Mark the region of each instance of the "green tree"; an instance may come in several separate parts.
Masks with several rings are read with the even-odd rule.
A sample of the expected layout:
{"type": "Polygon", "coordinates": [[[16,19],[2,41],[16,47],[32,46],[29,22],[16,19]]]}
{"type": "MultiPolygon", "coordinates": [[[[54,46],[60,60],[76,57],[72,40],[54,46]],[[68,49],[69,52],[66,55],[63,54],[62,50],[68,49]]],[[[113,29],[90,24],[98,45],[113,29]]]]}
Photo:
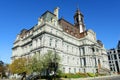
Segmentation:
{"type": "Polygon", "coordinates": [[[0,61],[0,77],[2,77],[4,73],[5,69],[4,66],[4,62],[2,61],[0,61]]]}
{"type": "Polygon", "coordinates": [[[41,57],[42,59],[42,55],[36,54],[29,60],[29,63],[27,67],[29,72],[30,73],[31,73],[35,72],[40,73],[43,67],[42,62],[41,64],[42,60],[41,57]]]}
{"type": "Polygon", "coordinates": [[[28,66],[29,70],[32,74],[33,72],[38,72],[39,73],[43,72],[44,71],[48,68],[51,68],[52,69],[53,67],[50,67],[51,66],[51,63],[55,62],[56,61],[57,64],[60,62],[60,56],[58,55],[58,53],[55,54],[52,51],[48,51],[47,53],[44,54],[35,54],[30,61],[28,66]],[[57,57],[55,58],[55,56],[57,57]],[[56,60],[55,60],[56,59],[56,60]]]}
{"type": "Polygon", "coordinates": [[[26,65],[27,63],[27,59],[25,58],[17,58],[19,59],[15,59],[10,66],[10,70],[13,74],[17,74],[22,73],[27,71],[26,65]]]}
{"type": "Polygon", "coordinates": [[[48,68],[49,66],[53,67],[52,66],[54,67],[54,62],[55,63],[59,64],[60,62],[60,55],[59,57],[58,53],[55,52],[54,54],[53,52],[49,50],[48,53],[47,52],[44,56],[43,54],[43,63],[42,61],[44,68],[48,68]],[[53,64],[51,64],[52,62],[53,64]]]}
{"type": "Polygon", "coordinates": [[[2,61],[0,61],[0,72],[1,74],[4,70],[4,62],[2,61]]]}

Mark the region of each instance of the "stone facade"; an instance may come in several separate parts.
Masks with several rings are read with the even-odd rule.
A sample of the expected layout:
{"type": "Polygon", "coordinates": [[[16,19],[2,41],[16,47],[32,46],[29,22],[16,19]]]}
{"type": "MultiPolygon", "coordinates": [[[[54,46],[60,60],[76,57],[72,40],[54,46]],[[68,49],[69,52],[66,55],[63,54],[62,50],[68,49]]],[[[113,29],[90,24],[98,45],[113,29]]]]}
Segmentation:
{"type": "Polygon", "coordinates": [[[119,73],[120,75],[120,42],[119,40],[118,45],[116,49],[112,49],[108,50],[108,51],[107,54],[108,52],[108,56],[109,62],[110,70],[115,73],[119,73]]]}
{"type": "Polygon", "coordinates": [[[12,49],[12,57],[11,59],[13,60],[20,57],[24,57],[29,58],[35,54],[43,54],[47,53],[48,50],[53,50],[51,51],[55,52],[60,55],[61,59],[61,70],[65,73],[88,72],[90,72],[94,73],[99,72],[100,69],[109,69],[108,59],[107,55],[106,50],[103,45],[101,41],[96,39],[96,33],[92,30],[91,29],[87,30],[85,29],[84,20],[83,14],[79,11],[81,10],[77,10],[74,16],[75,23],[73,24],[70,23],[64,19],[63,18],[59,19],[58,18],[59,9],[57,7],[54,12],[54,13],[47,11],[39,18],[38,19],[38,24],[28,30],[27,29],[23,29],[17,36],[16,41],[15,39],[14,45],[12,49]]]}

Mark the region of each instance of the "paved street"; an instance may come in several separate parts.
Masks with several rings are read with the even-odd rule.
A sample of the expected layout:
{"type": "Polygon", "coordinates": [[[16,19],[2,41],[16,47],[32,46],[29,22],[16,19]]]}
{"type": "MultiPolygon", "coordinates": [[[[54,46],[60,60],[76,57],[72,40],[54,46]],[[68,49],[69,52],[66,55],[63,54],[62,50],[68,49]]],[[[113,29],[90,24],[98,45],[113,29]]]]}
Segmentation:
{"type": "Polygon", "coordinates": [[[85,78],[73,79],[62,79],[65,80],[120,80],[120,75],[111,75],[113,76],[108,76],[96,77],[92,78],[94,77],[85,78]]]}
{"type": "MultiPolygon", "coordinates": [[[[120,80],[120,75],[116,75],[112,76],[105,76],[101,77],[89,78],[85,78],[73,79],[62,79],[65,80],[120,80]]],[[[0,79],[1,80],[10,80],[8,79],[0,79]]]]}
{"type": "Polygon", "coordinates": [[[120,76],[116,76],[118,77],[110,77],[104,78],[94,79],[90,79],[93,80],[120,80],[120,76]]]}
{"type": "Polygon", "coordinates": [[[120,80],[120,75],[118,76],[111,76],[99,77],[88,79],[85,80],[120,80]]]}

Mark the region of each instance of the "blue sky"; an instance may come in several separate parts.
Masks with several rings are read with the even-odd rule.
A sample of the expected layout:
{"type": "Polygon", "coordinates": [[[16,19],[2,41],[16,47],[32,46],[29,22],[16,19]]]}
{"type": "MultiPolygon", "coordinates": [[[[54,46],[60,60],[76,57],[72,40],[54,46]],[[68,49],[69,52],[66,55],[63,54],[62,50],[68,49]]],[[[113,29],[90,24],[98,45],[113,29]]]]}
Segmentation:
{"type": "Polygon", "coordinates": [[[63,18],[69,21],[69,22],[74,23],[74,21],[73,16],[77,8],[78,3],[79,5],[79,7],[84,16],[85,24],[87,29],[92,29],[96,32],[97,36],[97,39],[99,39],[103,42],[106,49],[108,49],[116,47],[117,43],[120,38],[120,4],[119,6],[120,0],[1,0],[0,3],[0,50],[0,60],[2,60],[7,63],[10,63],[10,58],[12,54],[12,50],[14,39],[15,41],[16,36],[21,30],[21,29],[25,28],[29,29],[36,24],[37,24],[38,17],[39,17],[47,10],[53,12],[54,8],[58,6],[60,8],[59,17],[65,17],[63,18]]]}

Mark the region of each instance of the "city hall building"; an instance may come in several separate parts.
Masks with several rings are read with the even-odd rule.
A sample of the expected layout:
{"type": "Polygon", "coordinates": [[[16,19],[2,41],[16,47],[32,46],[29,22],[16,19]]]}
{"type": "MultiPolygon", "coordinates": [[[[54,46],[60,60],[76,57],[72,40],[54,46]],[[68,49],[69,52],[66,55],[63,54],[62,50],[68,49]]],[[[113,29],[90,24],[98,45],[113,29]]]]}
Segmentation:
{"type": "Polygon", "coordinates": [[[17,58],[24,57],[28,58],[34,55],[35,54],[44,54],[48,52],[48,50],[53,50],[51,51],[55,52],[60,55],[61,59],[61,63],[60,61],[61,66],[61,70],[65,73],[71,73],[84,72],[82,73],[89,72],[93,73],[100,72],[104,72],[108,70],[109,70],[109,66],[107,53],[105,48],[101,41],[96,39],[96,34],[93,30],[89,29],[86,29],[86,27],[84,23],[84,17],[82,13],[81,13],[79,9],[77,9],[74,15],[74,24],[73,24],[66,20],[62,18],[59,19],[58,17],[59,12],[59,8],[56,8],[53,13],[49,11],[47,11],[41,15],[42,16],[38,18],[38,22],[37,25],[36,25],[30,29],[23,29],[17,36],[12,49],[12,61],[16,59],[17,58]]]}

